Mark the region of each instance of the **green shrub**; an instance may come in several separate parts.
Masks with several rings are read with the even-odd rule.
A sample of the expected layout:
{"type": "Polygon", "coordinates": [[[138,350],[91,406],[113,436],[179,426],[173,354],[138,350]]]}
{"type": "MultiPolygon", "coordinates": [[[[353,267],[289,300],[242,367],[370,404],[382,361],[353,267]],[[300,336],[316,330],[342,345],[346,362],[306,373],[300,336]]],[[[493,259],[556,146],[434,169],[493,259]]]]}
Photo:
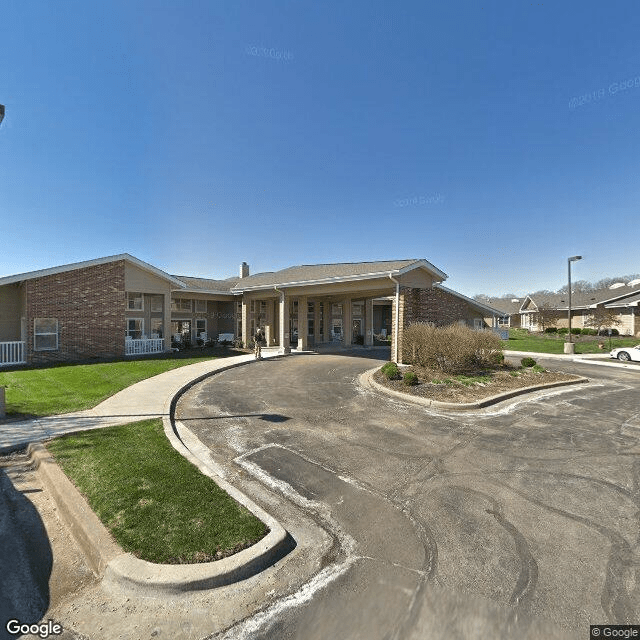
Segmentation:
{"type": "Polygon", "coordinates": [[[465,326],[455,325],[437,327],[427,323],[415,323],[405,329],[403,339],[403,361],[453,374],[471,372],[480,369],[491,369],[499,365],[502,352],[502,344],[497,334],[491,331],[477,331],[465,326]]]}
{"type": "Polygon", "coordinates": [[[582,335],[596,336],[597,335],[597,331],[595,329],[587,328],[583,328],[581,331],[582,335]]]}
{"type": "Polygon", "coordinates": [[[544,373],[546,370],[541,365],[537,364],[536,363],[533,367],[532,365],[532,370],[537,373],[544,373]]]}
{"type": "Polygon", "coordinates": [[[559,335],[563,335],[568,334],[568,328],[564,327],[558,329],[557,332],[559,335]]]}
{"type": "Polygon", "coordinates": [[[400,374],[396,363],[392,362],[389,362],[382,366],[381,371],[386,378],[390,380],[400,379],[400,374]]]}
{"type": "MultiPolygon", "coordinates": [[[[598,334],[598,335],[603,336],[607,336],[610,334],[608,333],[609,329],[607,328],[603,329],[602,328],[598,334]]],[[[617,336],[620,334],[619,333],[618,329],[612,327],[610,336],[617,336]]]]}
{"type": "Polygon", "coordinates": [[[558,332],[558,328],[556,327],[547,327],[546,329],[545,327],[544,333],[550,334],[551,333],[556,333],[558,332]]]}
{"type": "Polygon", "coordinates": [[[525,357],[521,359],[521,365],[524,367],[532,367],[536,365],[536,360],[530,357],[525,357]]]}
{"type": "Polygon", "coordinates": [[[417,376],[414,372],[410,371],[406,371],[403,376],[403,380],[404,384],[409,386],[413,386],[418,384],[418,378],[417,376]]]}
{"type": "Polygon", "coordinates": [[[572,326],[571,333],[573,335],[579,335],[582,333],[582,329],[580,328],[573,328],[572,326]]]}

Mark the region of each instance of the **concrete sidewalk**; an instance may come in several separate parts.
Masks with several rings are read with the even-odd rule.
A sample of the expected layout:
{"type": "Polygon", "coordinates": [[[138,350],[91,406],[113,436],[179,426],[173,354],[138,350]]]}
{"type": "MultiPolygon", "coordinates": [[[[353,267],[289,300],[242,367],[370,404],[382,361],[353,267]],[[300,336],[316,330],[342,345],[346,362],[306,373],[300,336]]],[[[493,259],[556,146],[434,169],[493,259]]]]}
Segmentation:
{"type": "MultiPolygon", "coordinates": [[[[252,353],[247,355],[219,358],[177,368],[139,382],[117,393],[90,410],[19,421],[0,421],[0,454],[23,448],[33,442],[40,442],[65,433],[115,425],[164,416],[166,412],[167,401],[175,396],[185,385],[224,368],[241,365],[255,359],[252,353]]],[[[265,350],[264,357],[269,358],[277,356],[278,352],[265,350]]]]}

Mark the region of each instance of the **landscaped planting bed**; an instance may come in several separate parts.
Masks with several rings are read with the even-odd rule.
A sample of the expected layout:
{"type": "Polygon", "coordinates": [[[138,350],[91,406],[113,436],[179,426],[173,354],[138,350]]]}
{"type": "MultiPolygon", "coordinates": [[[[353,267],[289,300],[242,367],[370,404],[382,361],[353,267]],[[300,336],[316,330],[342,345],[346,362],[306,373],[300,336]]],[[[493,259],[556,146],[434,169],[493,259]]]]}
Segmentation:
{"type": "Polygon", "coordinates": [[[414,365],[409,367],[399,367],[402,375],[409,371],[416,373],[418,384],[406,384],[403,379],[389,379],[379,370],[374,373],[374,380],[385,387],[408,394],[442,402],[465,403],[477,402],[492,396],[532,386],[562,381],[577,380],[579,376],[558,372],[545,371],[541,366],[515,368],[505,365],[497,369],[456,375],[447,374],[443,372],[414,365]]]}

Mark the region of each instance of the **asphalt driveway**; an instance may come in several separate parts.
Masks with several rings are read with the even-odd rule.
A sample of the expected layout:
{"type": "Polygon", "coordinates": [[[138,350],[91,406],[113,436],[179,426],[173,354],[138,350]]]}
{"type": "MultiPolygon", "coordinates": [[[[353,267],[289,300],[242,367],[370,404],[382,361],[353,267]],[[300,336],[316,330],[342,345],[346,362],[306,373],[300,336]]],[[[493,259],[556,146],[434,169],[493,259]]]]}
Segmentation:
{"type": "MultiPolygon", "coordinates": [[[[215,462],[227,469],[231,479],[258,481],[317,521],[334,537],[339,550],[305,592],[282,599],[284,584],[260,614],[229,632],[228,637],[277,638],[589,638],[589,624],[640,623],[639,525],[640,485],[640,376],[635,372],[549,360],[548,366],[589,376],[593,383],[516,404],[510,408],[469,415],[439,414],[359,387],[357,376],[377,362],[339,355],[298,355],[225,371],[194,387],[179,402],[176,416],[208,446],[215,462]]],[[[278,519],[276,499],[267,508],[278,519]]]]}

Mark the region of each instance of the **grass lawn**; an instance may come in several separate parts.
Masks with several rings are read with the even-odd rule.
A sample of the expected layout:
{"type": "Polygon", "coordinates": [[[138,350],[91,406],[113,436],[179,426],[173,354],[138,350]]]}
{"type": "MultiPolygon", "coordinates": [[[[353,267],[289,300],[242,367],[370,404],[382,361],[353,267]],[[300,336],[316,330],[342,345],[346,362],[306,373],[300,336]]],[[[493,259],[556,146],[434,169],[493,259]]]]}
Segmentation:
{"type": "MultiPolygon", "coordinates": [[[[563,335],[546,334],[542,336],[530,333],[522,329],[511,329],[509,333],[509,341],[501,341],[505,349],[517,351],[559,354],[564,354],[564,346],[567,336],[563,335]]],[[[575,354],[606,353],[610,350],[608,337],[584,336],[577,336],[573,335],[572,340],[575,344],[575,354]],[[605,348],[601,350],[598,346],[599,341],[605,344],[605,348]]],[[[611,337],[611,349],[624,346],[634,346],[640,343],[640,339],[636,337],[611,337]]]]}
{"type": "MultiPolygon", "coordinates": [[[[0,386],[6,387],[6,407],[7,415],[20,414],[35,416],[44,416],[71,412],[91,408],[117,392],[137,382],[172,369],[202,361],[212,359],[212,355],[193,357],[184,357],[180,355],[173,357],[120,361],[114,362],[76,365],[54,366],[46,368],[25,369],[6,372],[0,371],[0,386]]],[[[227,355],[238,355],[230,350],[227,355]]]]}
{"type": "Polygon", "coordinates": [[[124,550],[150,562],[169,564],[206,562],[222,558],[254,544],[268,533],[266,525],[233,499],[172,448],[164,433],[161,419],[154,419],[125,425],[89,431],[57,438],[48,444],[48,449],[67,475],[87,499],[92,508],[124,550]]]}

